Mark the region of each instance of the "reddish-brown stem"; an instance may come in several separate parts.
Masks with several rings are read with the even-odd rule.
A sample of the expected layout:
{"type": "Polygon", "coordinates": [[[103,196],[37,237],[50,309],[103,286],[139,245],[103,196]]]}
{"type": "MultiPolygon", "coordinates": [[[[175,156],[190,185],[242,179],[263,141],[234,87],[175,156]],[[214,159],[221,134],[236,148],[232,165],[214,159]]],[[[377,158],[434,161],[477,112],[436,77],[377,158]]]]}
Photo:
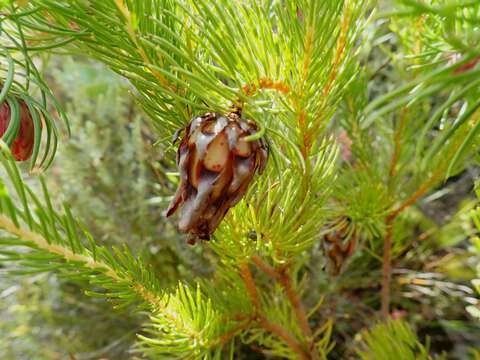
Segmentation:
{"type": "MultiPolygon", "coordinates": [[[[386,233],[384,241],[383,255],[382,272],[381,306],[381,312],[384,319],[387,319],[389,314],[390,294],[391,268],[391,258],[393,238],[393,224],[397,215],[395,212],[391,212],[386,218],[385,222],[386,226],[386,233]]],[[[393,190],[393,182],[397,173],[397,165],[401,150],[401,136],[405,124],[405,120],[408,109],[405,107],[401,115],[399,123],[394,136],[394,152],[393,152],[390,164],[388,184],[391,193],[393,190]]]]}
{"type": "Polygon", "coordinates": [[[249,326],[252,322],[254,319],[253,317],[249,317],[248,319],[231,330],[227,333],[220,337],[220,342],[223,344],[229,341],[239,333],[249,327],[249,326]]]}
{"type": "Polygon", "coordinates": [[[384,319],[387,319],[389,315],[390,293],[391,267],[391,257],[393,234],[393,225],[395,217],[388,216],[386,222],[386,234],[384,242],[383,257],[382,279],[381,302],[381,312],[384,319]]]}
{"type": "Polygon", "coordinates": [[[280,325],[269,322],[267,318],[261,314],[261,306],[256,287],[252,274],[247,263],[242,263],[240,266],[240,273],[245,285],[250,298],[255,308],[255,311],[251,318],[252,320],[256,320],[262,328],[276,335],[286,343],[294,352],[298,354],[300,359],[307,360],[311,360],[312,358],[302,347],[302,345],[282,327],[280,325]]]}
{"type": "MultiPolygon", "coordinates": [[[[308,157],[311,146],[311,134],[308,128],[308,115],[305,110],[304,102],[305,94],[305,89],[312,60],[313,46],[313,40],[315,36],[314,26],[308,25],[307,26],[304,42],[305,55],[303,61],[303,70],[301,79],[295,92],[291,94],[291,99],[298,117],[298,128],[300,131],[299,136],[300,150],[306,166],[305,173],[303,177],[304,181],[304,184],[308,184],[309,178],[309,161],[308,157]]],[[[304,186],[304,195],[306,192],[306,186],[304,186]]]]}
{"type": "MultiPolygon", "coordinates": [[[[116,5],[126,20],[127,32],[130,39],[134,44],[138,51],[138,53],[142,59],[145,65],[159,82],[162,86],[175,92],[176,89],[172,89],[169,84],[168,80],[158,71],[152,67],[152,62],[147,54],[143,48],[137,36],[133,18],[132,14],[128,8],[122,0],[115,0],[116,5]]],[[[162,61],[161,57],[159,61],[162,61]]]]}
{"type": "Polygon", "coordinates": [[[327,96],[337,76],[338,68],[340,62],[345,50],[347,37],[350,21],[350,15],[349,8],[347,7],[343,17],[341,31],[337,44],[337,48],[336,48],[334,60],[332,66],[329,77],[328,82],[324,88],[323,91],[324,96],[327,96]]]}
{"type": "Polygon", "coordinates": [[[258,85],[255,83],[244,85],[243,88],[244,93],[248,96],[252,96],[258,91],[267,89],[271,90],[275,90],[286,95],[290,90],[287,84],[281,81],[275,81],[271,79],[267,78],[260,78],[258,81],[258,85]]]}
{"type": "Polygon", "coordinates": [[[300,343],[293,337],[289,334],[280,326],[276,324],[269,322],[264,316],[258,316],[258,322],[262,328],[276,335],[284,341],[293,351],[299,355],[301,359],[306,360],[310,360],[313,358],[309,354],[305,352],[300,343]]]}
{"type": "Polygon", "coordinates": [[[292,282],[290,277],[287,273],[285,268],[282,268],[279,272],[279,282],[283,287],[291,304],[295,313],[301,329],[306,339],[310,342],[312,339],[312,332],[310,327],[308,321],[304,307],[297,293],[292,286],[292,282]]]}
{"type": "Polygon", "coordinates": [[[389,176],[389,186],[391,186],[392,182],[395,177],[397,173],[397,165],[400,154],[401,148],[401,136],[403,132],[405,125],[405,121],[408,110],[406,106],[402,112],[398,126],[397,130],[395,131],[394,142],[394,152],[392,156],[390,167],[389,176]]]}
{"type": "Polygon", "coordinates": [[[312,359],[318,359],[318,355],[315,350],[314,346],[315,346],[311,328],[309,324],[305,309],[297,293],[293,288],[291,278],[287,272],[287,268],[284,267],[276,269],[262,260],[259,256],[254,255],[252,258],[252,262],[260,269],[280,284],[283,288],[291,304],[297,318],[298,323],[303,334],[307,342],[309,351],[311,355],[312,359]]]}
{"type": "Polygon", "coordinates": [[[255,310],[256,313],[254,317],[258,322],[260,326],[266,330],[271,332],[275,334],[279,337],[297,353],[301,356],[302,359],[309,359],[305,352],[298,341],[287,333],[282,327],[276,324],[270,323],[264,316],[260,314],[261,307],[256,288],[252,275],[248,266],[248,264],[244,263],[241,266],[241,275],[253,304],[254,304],[255,310]]]}
{"type": "Polygon", "coordinates": [[[266,263],[259,257],[257,255],[253,255],[251,258],[252,262],[261,270],[274,279],[278,280],[278,275],[273,267],[266,263]]]}
{"type": "MultiPolygon", "coordinates": [[[[307,345],[308,352],[305,352],[300,344],[280,327],[274,324],[270,324],[264,317],[258,314],[258,321],[265,328],[283,338],[287,344],[305,359],[319,359],[315,347],[315,343],[305,310],[300,298],[293,286],[291,277],[287,272],[288,267],[275,268],[265,263],[258,256],[253,256],[252,261],[263,271],[278,282],[283,288],[290,302],[307,345]]],[[[304,46],[305,52],[302,77],[297,89],[291,96],[298,118],[298,125],[301,145],[300,150],[305,163],[305,170],[302,195],[303,199],[307,195],[309,188],[310,167],[309,154],[312,144],[312,133],[309,129],[309,120],[302,101],[305,96],[305,88],[309,73],[312,60],[314,34],[314,27],[307,23],[304,46]]],[[[340,62],[345,49],[348,23],[350,15],[347,11],[344,16],[341,34],[337,46],[331,72],[327,84],[323,90],[324,94],[328,94],[335,80],[340,62]]],[[[241,274],[248,292],[258,313],[260,311],[260,304],[254,282],[247,264],[241,264],[241,274]]],[[[264,83],[260,88],[275,88],[281,91],[282,87],[271,83],[264,83]]],[[[257,90],[253,87],[248,86],[243,89],[247,95],[257,90]]]]}
{"type": "MultiPolygon", "coordinates": [[[[381,309],[382,314],[386,320],[389,313],[390,291],[391,265],[391,249],[393,241],[393,227],[395,219],[407,208],[412,205],[432,187],[439,179],[445,171],[447,166],[451,160],[454,151],[444,159],[429,178],[421,184],[415,192],[401,203],[398,207],[390,211],[386,218],[386,225],[387,229],[384,246],[383,265],[381,309]]],[[[396,174],[396,164],[398,160],[398,155],[400,151],[400,133],[405,125],[402,117],[395,139],[395,151],[392,160],[390,171],[389,185],[391,185],[392,179],[396,174]]],[[[452,148],[457,149],[463,139],[459,138],[455,143],[454,141],[452,148]]],[[[405,108],[404,114],[407,112],[405,108]]]]}
{"type": "Polygon", "coordinates": [[[390,216],[394,218],[398,216],[400,213],[408,207],[412,205],[422,196],[427,192],[430,187],[436,180],[440,174],[442,172],[438,171],[418,188],[413,194],[399,205],[396,209],[391,212],[390,216]]]}
{"type": "Polygon", "coordinates": [[[240,265],[241,275],[249,295],[255,308],[255,311],[259,311],[261,307],[256,287],[251,273],[249,267],[247,263],[243,263],[240,265]]]}
{"type": "Polygon", "coordinates": [[[384,319],[387,319],[389,314],[390,296],[391,263],[391,253],[393,241],[393,228],[394,222],[398,215],[404,210],[415,203],[421,196],[423,196],[442,173],[442,169],[438,169],[429,179],[422,184],[420,186],[412,195],[405,200],[396,208],[390,212],[386,219],[386,234],[384,242],[383,258],[382,277],[381,306],[381,312],[384,319]]]}

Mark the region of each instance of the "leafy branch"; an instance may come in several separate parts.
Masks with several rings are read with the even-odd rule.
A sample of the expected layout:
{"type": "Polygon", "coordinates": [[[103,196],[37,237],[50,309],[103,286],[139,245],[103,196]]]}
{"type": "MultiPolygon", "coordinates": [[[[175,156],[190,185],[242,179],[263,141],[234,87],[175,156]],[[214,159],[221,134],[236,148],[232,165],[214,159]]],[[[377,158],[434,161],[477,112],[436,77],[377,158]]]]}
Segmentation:
{"type": "Polygon", "coordinates": [[[263,328],[279,337],[283,341],[302,359],[317,359],[318,355],[314,349],[306,350],[304,346],[303,346],[284,329],[280,325],[270,322],[262,313],[262,308],[255,283],[252,276],[251,272],[247,263],[243,263],[241,266],[241,275],[242,277],[251,300],[254,306],[255,312],[251,317],[263,328]]]}
{"type": "Polygon", "coordinates": [[[0,236],[0,260],[4,262],[16,262],[22,268],[12,271],[17,274],[27,274],[48,271],[58,271],[71,280],[88,282],[91,288],[85,292],[91,296],[104,298],[113,301],[117,309],[135,305],[138,310],[145,308],[149,310],[150,322],[144,326],[147,335],[140,335],[138,348],[148,354],[172,354],[172,344],[176,345],[176,351],[195,357],[199,354],[212,355],[216,359],[222,358],[222,347],[231,340],[226,336],[238,322],[233,318],[230,326],[226,323],[224,314],[214,309],[211,299],[203,299],[200,288],[193,292],[185,285],[179,284],[176,291],[172,293],[162,290],[155,274],[145,265],[145,261],[129,252],[127,248],[115,249],[112,253],[104,247],[97,245],[91,235],[79,221],[75,220],[70,209],[66,206],[62,214],[54,210],[44,183],[42,182],[45,206],[24,183],[9,151],[4,143],[0,143],[0,160],[15,192],[11,196],[7,184],[4,180],[0,180],[0,229],[4,231],[0,236]],[[19,199],[23,207],[14,206],[14,200],[19,199]],[[178,346],[180,337],[187,347],[178,346]],[[20,251],[20,247],[31,248],[29,252],[20,251]],[[162,340],[158,340],[158,333],[162,333],[162,340]],[[195,308],[191,307],[193,303],[197,304],[195,308]]]}
{"type": "Polygon", "coordinates": [[[66,205],[63,213],[59,213],[54,210],[43,181],[45,206],[31,189],[24,184],[19,172],[5,144],[0,142],[0,160],[9,178],[22,207],[16,207],[4,180],[0,180],[0,228],[11,236],[3,236],[0,241],[3,246],[14,247],[18,246],[32,248],[34,252],[20,253],[6,250],[2,252],[2,261],[16,261],[39,272],[57,269],[71,273],[72,277],[89,282],[94,288],[100,284],[107,292],[92,292],[92,294],[118,301],[118,306],[126,306],[139,301],[153,308],[158,307],[162,295],[157,281],[152,273],[126,249],[117,249],[114,255],[103,247],[96,245],[91,235],[79,221],[75,220],[70,209],[66,205]]]}

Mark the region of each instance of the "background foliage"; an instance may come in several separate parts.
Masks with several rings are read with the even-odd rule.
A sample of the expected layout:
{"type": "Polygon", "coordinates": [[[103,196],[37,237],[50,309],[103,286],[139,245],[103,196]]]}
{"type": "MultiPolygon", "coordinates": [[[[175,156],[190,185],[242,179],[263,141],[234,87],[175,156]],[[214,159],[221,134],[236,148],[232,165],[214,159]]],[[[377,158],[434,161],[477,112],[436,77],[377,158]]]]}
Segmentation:
{"type": "MultiPolygon", "coordinates": [[[[479,89],[478,76],[480,4],[463,0],[335,1],[120,1],[0,1],[1,48],[3,52],[0,79],[15,79],[3,94],[28,96],[47,126],[37,145],[47,155],[43,167],[49,165],[59,138],[61,148],[43,179],[20,173],[3,145],[0,188],[1,302],[0,348],[6,348],[8,358],[132,358],[343,358],[386,359],[401,353],[402,359],[479,358],[480,344],[478,277],[480,221],[472,184],[478,176],[479,89]],[[244,201],[231,210],[211,242],[191,248],[162,215],[177,183],[171,135],[194,115],[210,110],[225,111],[233,104],[243,105],[244,115],[257,121],[272,151],[266,174],[258,178],[244,201]],[[60,125],[64,108],[71,127],[60,125]]],[[[35,174],[41,159],[31,162],[35,174]]]]}

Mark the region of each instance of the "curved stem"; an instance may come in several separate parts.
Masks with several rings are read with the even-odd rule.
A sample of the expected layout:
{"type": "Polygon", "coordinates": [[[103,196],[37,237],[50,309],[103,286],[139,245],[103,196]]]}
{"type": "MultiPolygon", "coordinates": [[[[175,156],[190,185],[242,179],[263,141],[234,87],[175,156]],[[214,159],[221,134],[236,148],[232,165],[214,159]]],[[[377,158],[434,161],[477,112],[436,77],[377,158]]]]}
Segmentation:
{"type": "Polygon", "coordinates": [[[391,270],[391,257],[393,234],[393,224],[395,217],[388,216],[386,222],[387,230],[384,242],[383,258],[382,277],[381,302],[381,311],[382,315],[385,320],[389,317],[390,292],[391,270]]]}
{"type": "Polygon", "coordinates": [[[390,298],[391,262],[391,253],[393,241],[393,227],[395,219],[407,208],[415,203],[419,198],[425,194],[443,172],[443,167],[441,167],[429,178],[423,183],[420,186],[412,195],[405,200],[396,208],[390,212],[385,221],[387,230],[385,235],[383,255],[382,278],[381,303],[381,314],[385,320],[389,317],[390,298]]]}
{"type": "Polygon", "coordinates": [[[283,267],[276,269],[262,260],[259,256],[254,255],[252,258],[252,262],[260,269],[279,283],[283,288],[291,304],[299,325],[299,326],[306,341],[307,348],[312,359],[318,359],[318,355],[315,349],[314,337],[310,326],[308,322],[308,318],[303,304],[298,294],[293,287],[291,276],[287,272],[287,268],[283,267]]]}
{"type": "Polygon", "coordinates": [[[250,298],[255,308],[252,318],[256,320],[259,325],[264,329],[274,334],[281,339],[303,360],[309,360],[316,359],[312,352],[306,352],[300,342],[292,336],[280,325],[270,322],[262,313],[261,305],[255,283],[247,262],[240,265],[240,274],[243,280],[250,298]]]}
{"type": "Polygon", "coordinates": [[[280,338],[294,351],[299,355],[301,359],[306,360],[310,360],[313,358],[305,352],[299,342],[289,334],[280,325],[269,322],[265,317],[260,316],[258,319],[258,323],[266,330],[276,335],[280,338]]]}

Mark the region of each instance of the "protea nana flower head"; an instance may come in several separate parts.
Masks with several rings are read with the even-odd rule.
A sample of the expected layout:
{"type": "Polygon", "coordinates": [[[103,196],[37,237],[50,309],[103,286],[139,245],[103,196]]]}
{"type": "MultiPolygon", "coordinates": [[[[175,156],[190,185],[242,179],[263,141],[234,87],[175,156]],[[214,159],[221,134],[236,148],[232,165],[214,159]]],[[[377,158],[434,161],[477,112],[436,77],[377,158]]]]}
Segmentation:
{"type": "Polygon", "coordinates": [[[181,206],[178,227],[180,232],[189,233],[201,239],[208,240],[226,214],[229,209],[239,202],[247,190],[256,171],[262,172],[265,166],[268,154],[267,149],[262,140],[245,141],[246,137],[257,133],[257,127],[253,121],[242,119],[237,111],[224,115],[217,113],[207,113],[193,119],[184,130],[184,134],[177,152],[177,164],[181,175],[179,187],[166,213],[167,217],[173,214],[181,206]]]}

